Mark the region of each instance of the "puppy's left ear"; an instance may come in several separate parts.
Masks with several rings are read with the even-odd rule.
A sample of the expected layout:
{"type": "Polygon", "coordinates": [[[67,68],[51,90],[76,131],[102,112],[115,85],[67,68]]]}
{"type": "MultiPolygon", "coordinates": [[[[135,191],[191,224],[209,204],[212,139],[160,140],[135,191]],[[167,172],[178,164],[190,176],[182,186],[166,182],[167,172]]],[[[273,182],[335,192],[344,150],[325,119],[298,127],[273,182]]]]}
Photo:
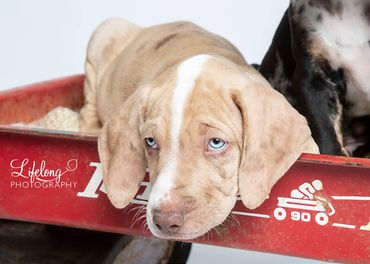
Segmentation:
{"type": "Polygon", "coordinates": [[[103,172],[103,180],[107,193],[108,197],[113,205],[117,208],[122,208],[128,205],[137,192],[145,175],[147,164],[145,156],[143,143],[139,131],[139,116],[140,102],[138,92],[132,95],[122,104],[120,111],[109,120],[101,129],[98,141],[98,146],[99,156],[102,164],[103,172]]]}
{"type": "Polygon", "coordinates": [[[275,91],[256,71],[252,70],[248,73],[246,86],[238,88],[231,89],[230,93],[241,114],[243,137],[242,156],[239,171],[239,192],[245,206],[251,209],[258,207],[267,198],[273,186],[285,173],[307,147],[307,144],[312,144],[311,132],[307,124],[306,119],[295,110],[281,94],[275,91]]]}

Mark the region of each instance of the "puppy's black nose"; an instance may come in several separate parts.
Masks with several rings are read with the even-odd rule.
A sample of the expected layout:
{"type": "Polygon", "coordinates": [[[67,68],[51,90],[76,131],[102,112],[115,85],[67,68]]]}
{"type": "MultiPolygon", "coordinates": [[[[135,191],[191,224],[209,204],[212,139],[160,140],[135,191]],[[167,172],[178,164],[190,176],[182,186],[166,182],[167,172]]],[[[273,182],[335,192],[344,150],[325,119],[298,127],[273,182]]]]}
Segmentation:
{"type": "Polygon", "coordinates": [[[175,234],[180,228],[184,223],[184,212],[181,208],[181,210],[171,211],[164,211],[159,209],[155,209],[153,213],[153,221],[160,232],[168,234],[175,234]]]}

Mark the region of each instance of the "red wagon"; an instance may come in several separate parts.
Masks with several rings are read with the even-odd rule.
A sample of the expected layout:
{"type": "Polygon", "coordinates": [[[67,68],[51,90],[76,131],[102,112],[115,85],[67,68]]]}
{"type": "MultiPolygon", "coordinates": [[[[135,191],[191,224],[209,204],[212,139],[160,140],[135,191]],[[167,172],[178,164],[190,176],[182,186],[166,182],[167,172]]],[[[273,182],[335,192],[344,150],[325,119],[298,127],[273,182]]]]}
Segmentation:
{"type": "MultiPolygon", "coordinates": [[[[7,125],[12,123],[29,122],[39,118],[56,106],[63,106],[78,110],[83,104],[83,76],[75,76],[20,88],[0,93],[0,218],[51,224],[110,232],[137,235],[150,235],[143,227],[144,222],[134,220],[135,210],[121,210],[113,208],[106,196],[102,181],[102,173],[96,146],[96,138],[67,132],[19,128],[7,125]]],[[[370,159],[364,159],[319,155],[303,154],[280,181],[274,187],[268,200],[256,210],[247,210],[239,200],[232,213],[235,217],[226,223],[223,232],[210,234],[198,239],[194,242],[325,260],[354,263],[363,263],[370,262],[370,159]]],[[[149,182],[144,181],[130,208],[146,205],[150,187],[149,182]]]]}

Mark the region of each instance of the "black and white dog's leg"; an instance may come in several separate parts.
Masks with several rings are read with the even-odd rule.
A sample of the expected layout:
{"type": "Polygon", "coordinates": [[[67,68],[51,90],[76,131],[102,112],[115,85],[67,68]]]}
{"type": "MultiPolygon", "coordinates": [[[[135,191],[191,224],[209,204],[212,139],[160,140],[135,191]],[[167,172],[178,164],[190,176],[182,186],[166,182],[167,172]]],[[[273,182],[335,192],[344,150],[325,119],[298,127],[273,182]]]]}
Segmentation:
{"type": "Polygon", "coordinates": [[[304,67],[305,68],[297,67],[294,77],[293,84],[295,88],[297,103],[300,112],[306,117],[312,132],[314,138],[320,149],[320,153],[325,154],[347,155],[343,147],[343,142],[341,130],[342,108],[338,95],[335,91],[335,87],[324,78],[323,78],[322,74],[315,69],[304,67]]]}
{"type": "Polygon", "coordinates": [[[341,130],[342,111],[341,94],[345,94],[345,86],[337,85],[343,83],[339,80],[332,80],[337,78],[341,78],[341,70],[332,70],[327,62],[320,58],[314,57],[310,54],[306,43],[304,44],[301,40],[307,40],[307,32],[299,26],[299,24],[291,20],[292,42],[292,49],[296,64],[293,80],[293,87],[296,97],[298,110],[306,117],[312,132],[313,137],[320,148],[320,153],[325,154],[348,155],[344,148],[341,130]]]}
{"type": "Polygon", "coordinates": [[[354,157],[363,157],[370,158],[370,115],[366,115],[368,116],[357,117],[359,118],[354,118],[351,123],[349,128],[351,135],[355,140],[355,142],[359,142],[359,146],[358,147],[354,149],[353,154],[354,157]]]}

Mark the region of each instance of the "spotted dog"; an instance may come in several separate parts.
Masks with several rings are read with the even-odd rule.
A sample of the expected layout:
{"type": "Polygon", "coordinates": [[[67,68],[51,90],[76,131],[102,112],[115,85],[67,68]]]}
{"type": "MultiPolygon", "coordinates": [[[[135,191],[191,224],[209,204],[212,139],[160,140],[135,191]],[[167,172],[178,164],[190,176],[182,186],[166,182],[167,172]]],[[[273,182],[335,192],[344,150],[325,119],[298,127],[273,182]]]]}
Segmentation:
{"type": "Polygon", "coordinates": [[[133,199],[148,168],[152,188],[147,206],[146,217],[149,228],[154,235],[162,238],[191,239],[202,235],[223,222],[227,218],[235,204],[238,193],[247,208],[256,208],[267,198],[273,186],[303,152],[318,152],[318,148],[312,137],[305,118],[296,111],[281,94],[274,90],[258,71],[249,66],[236,48],[228,41],[190,22],[178,22],[143,28],[121,19],[112,19],[102,24],[94,33],[89,44],[86,63],[85,104],[81,112],[81,131],[99,131],[99,155],[102,163],[104,183],[110,200],[115,207],[124,208],[133,199]]]}
{"type": "Polygon", "coordinates": [[[369,124],[366,117],[370,115],[370,0],[291,0],[290,5],[283,17],[278,27],[270,47],[259,68],[263,76],[267,78],[274,88],[283,94],[296,109],[307,118],[312,134],[320,149],[320,153],[329,154],[345,155],[354,151],[354,155],[366,155],[366,146],[369,146],[369,136],[352,132],[362,127],[361,131],[365,131],[369,124]],[[360,152],[356,152],[355,145],[363,147],[360,152]]]}

